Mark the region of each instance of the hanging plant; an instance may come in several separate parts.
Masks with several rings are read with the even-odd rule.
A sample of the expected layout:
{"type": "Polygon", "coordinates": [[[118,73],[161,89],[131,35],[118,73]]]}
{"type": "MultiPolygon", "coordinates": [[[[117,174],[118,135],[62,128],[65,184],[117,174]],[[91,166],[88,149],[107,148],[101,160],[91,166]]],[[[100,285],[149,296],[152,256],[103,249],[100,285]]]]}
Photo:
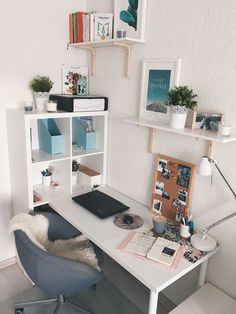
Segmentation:
{"type": "Polygon", "coordinates": [[[136,32],[137,28],[137,18],[138,12],[137,14],[138,8],[138,0],[128,0],[129,5],[127,9],[128,10],[122,10],[120,13],[120,20],[121,20],[126,23],[130,26],[134,28],[136,32]]]}

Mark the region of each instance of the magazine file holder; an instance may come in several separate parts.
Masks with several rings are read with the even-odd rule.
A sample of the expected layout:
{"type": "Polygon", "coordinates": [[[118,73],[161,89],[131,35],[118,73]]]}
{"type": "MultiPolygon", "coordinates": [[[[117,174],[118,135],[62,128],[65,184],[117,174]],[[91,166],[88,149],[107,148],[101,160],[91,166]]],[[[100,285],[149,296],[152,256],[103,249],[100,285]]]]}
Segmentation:
{"type": "Polygon", "coordinates": [[[37,121],[38,125],[38,130],[39,148],[44,151],[52,155],[62,153],[62,136],[59,129],[58,128],[54,119],[40,119],[37,121]]]}
{"type": "Polygon", "coordinates": [[[81,147],[84,149],[92,149],[96,148],[96,132],[94,131],[90,131],[88,132],[81,123],[79,117],[76,122],[76,128],[77,146],[81,147]]]}

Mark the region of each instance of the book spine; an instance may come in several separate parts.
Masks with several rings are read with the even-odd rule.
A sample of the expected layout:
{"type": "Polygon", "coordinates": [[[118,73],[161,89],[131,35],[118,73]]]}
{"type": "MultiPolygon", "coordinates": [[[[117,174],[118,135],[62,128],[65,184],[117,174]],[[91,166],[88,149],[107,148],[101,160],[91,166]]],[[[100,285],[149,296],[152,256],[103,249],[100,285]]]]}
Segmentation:
{"type": "Polygon", "coordinates": [[[89,26],[90,30],[88,31],[90,31],[90,35],[89,38],[90,36],[90,41],[94,41],[95,40],[94,36],[95,26],[95,13],[91,12],[90,15],[90,20],[89,18],[90,22],[90,28],[89,26]]]}
{"type": "Polygon", "coordinates": [[[86,14],[82,14],[82,34],[83,42],[84,42],[88,41],[86,39],[87,28],[86,30],[86,14]]]}
{"type": "Polygon", "coordinates": [[[73,27],[73,43],[76,43],[77,42],[77,38],[76,23],[76,14],[74,13],[72,13],[72,17],[73,27]]]}
{"type": "Polygon", "coordinates": [[[90,40],[90,18],[89,14],[87,14],[85,19],[86,23],[86,42],[89,42],[90,40]]]}
{"type": "Polygon", "coordinates": [[[77,42],[83,42],[83,16],[84,12],[76,12],[77,24],[77,42]]]}
{"type": "Polygon", "coordinates": [[[69,14],[69,42],[70,44],[73,43],[73,29],[72,18],[72,14],[69,14]]]}

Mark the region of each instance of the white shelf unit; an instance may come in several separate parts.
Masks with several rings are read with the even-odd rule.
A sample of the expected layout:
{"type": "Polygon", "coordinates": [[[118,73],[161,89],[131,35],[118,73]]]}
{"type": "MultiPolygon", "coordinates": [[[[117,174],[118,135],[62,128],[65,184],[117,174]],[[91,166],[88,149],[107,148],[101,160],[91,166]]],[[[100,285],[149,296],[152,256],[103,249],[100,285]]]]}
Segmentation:
{"type": "Polygon", "coordinates": [[[37,206],[49,203],[50,201],[74,194],[80,191],[87,191],[92,188],[84,186],[79,183],[75,186],[72,185],[72,161],[76,160],[80,163],[100,173],[102,178],[102,185],[106,184],[107,144],[108,116],[108,111],[84,112],[65,112],[49,113],[45,112],[25,114],[22,110],[15,109],[11,109],[7,111],[7,118],[9,153],[12,190],[13,207],[14,213],[27,212],[37,206]],[[62,135],[62,153],[52,155],[39,149],[37,120],[42,119],[52,119],[55,121],[62,135]],[[92,117],[94,127],[96,134],[96,148],[86,150],[79,147],[74,143],[77,130],[76,125],[73,120],[80,117],[92,117]],[[59,183],[57,187],[42,185],[42,178],[41,171],[49,167],[53,167],[53,182],[59,183]],[[38,200],[34,201],[34,196],[41,198],[38,200]]]}
{"type": "Polygon", "coordinates": [[[91,73],[94,77],[96,70],[96,48],[112,47],[117,46],[125,49],[126,53],[126,63],[125,76],[126,78],[130,78],[130,74],[131,54],[131,46],[133,45],[140,44],[144,44],[145,42],[144,40],[140,40],[126,37],[128,38],[106,39],[108,40],[106,40],[76,43],[69,44],[67,45],[67,49],[70,47],[79,48],[88,50],[91,54],[91,73]]]}
{"type": "Polygon", "coordinates": [[[206,140],[210,143],[209,144],[208,156],[211,157],[212,154],[213,144],[217,142],[220,143],[227,143],[236,141],[236,135],[234,134],[226,137],[226,136],[219,135],[218,133],[213,132],[205,130],[200,130],[188,128],[180,129],[174,129],[170,127],[167,123],[145,119],[131,118],[126,118],[125,121],[132,124],[145,127],[150,128],[150,132],[149,149],[150,152],[153,152],[153,142],[156,131],[157,130],[161,130],[167,132],[185,136],[193,137],[193,138],[206,140]]]}

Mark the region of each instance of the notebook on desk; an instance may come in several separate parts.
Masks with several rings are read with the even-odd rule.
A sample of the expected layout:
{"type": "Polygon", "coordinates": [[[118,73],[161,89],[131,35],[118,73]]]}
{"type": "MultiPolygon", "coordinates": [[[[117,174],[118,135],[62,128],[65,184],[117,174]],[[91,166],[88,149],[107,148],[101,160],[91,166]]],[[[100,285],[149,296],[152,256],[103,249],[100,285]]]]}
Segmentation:
{"type": "Polygon", "coordinates": [[[118,200],[117,200],[104,193],[97,190],[96,190],[84,194],[73,197],[72,198],[75,202],[82,206],[94,214],[101,218],[105,218],[124,211],[130,208],[118,200]]]}

